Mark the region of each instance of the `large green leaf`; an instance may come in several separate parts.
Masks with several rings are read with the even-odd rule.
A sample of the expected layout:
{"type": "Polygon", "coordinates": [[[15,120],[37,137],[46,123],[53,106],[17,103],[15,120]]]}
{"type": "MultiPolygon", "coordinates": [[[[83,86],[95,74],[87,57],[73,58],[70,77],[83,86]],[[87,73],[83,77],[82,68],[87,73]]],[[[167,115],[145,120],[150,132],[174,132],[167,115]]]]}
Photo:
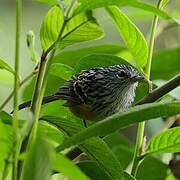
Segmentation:
{"type": "Polygon", "coordinates": [[[55,156],[53,158],[53,169],[57,171],[58,172],[62,173],[67,177],[72,180],[88,180],[89,178],[82,172],[80,170],[74,163],[62,155],[60,154],[55,154],[55,156]]]}
{"type": "Polygon", "coordinates": [[[176,48],[178,49],[167,50],[159,52],[153,55],[152,64],[151,75],[151,79],[155,80],[156,79],[162,79],[166,80],[171,78],[176,75],[180,73],[180,48],[176,48]]]}
{"type": "MultiPolygon", "coordinates": [[[[93,125],[82,131],[70,138],[65,141],[59,146],[59,150],[62,150],[76,144],[79,144],[88,139],[95,136],[103,136],[115,131],[119,129],[120,128],[126,127],[135,123],[155,118],[159,117],[170,116],[175,115],[180,113],[180,102],[170,102],[168,103],[154,103],[142,105],[137,106],[130,108],[124,112],[121,112],[111,116],[101,121],[96,123],[93,125]]],[[[58,120],[59,119],[54,117],[53,119],[54,119],[58,120]]]]}
{"type": "Polygon", "coordinates": [[[57,53],[53,59],[53,62],[66,64],[72,67],[74,67],[79,60],[80,59],[88,55],[93,54],[110,54],[115,55],[126,49],[122,46],[114,44],[106,44],[104,45],[99,45],[91,46],[84,48],[77,49],[73,50],[68,50],[61,52],[62,51],[58,52],[57,53]]]}
{"type": "Polygon", "coordinates": [[[143,35],[139,30],[125,14],[121,12],[119,8],[115,6],[109,6],[111,7],[107,7],[106,9],[114,21],[123,39],[127,45],[138,67],[141,68],[146,64],[148,55],[148,48],[147,43],[143,35]]]}
{"type": "Polygon", "coordinates": [[[90,12],[82,13],[74,17],[67,23],[63,33],[61,41],[59,44],[59,48],[62,49],[73,44],[91,40],[98,39],[104,36],[104,31],[101,29],[96,20],[92,15],[92,12],[88,11],[90,12]]]}
{"type": "Polygon", "coordinates": [[[14,74],[14,72],[12,68],[4,61],[1,59],[0,60],[0,69],[6,70],[14,74]]]}
{"type": "Polygon", "coordinates": [[[180,152],[180,127],[175,127],[159,134],[151,139],[147,149],[144,155],[147,155],[156,153],[165,152],[163,153],[176,152],[180,152]]]}
{"type": "MultiPolygon", "coordinates": [[[[91,12],[86,12],[88,13],[82,13],[70,19],[67,23],[62,35],[61,40],[59,43],[59,48],[62,49],[70,45],[81,42],[96,39],[102,37],[104,33],[102,29],[99,26],[94,17],[93,17],[91,12]]],[[[57,6],[55,6],[50,9],[45,18],[41,27],[40,35],[41,41],[42,46],[44,51],[46,51],[54,44],[57,39],[63,23],[64,22],[62,10],[57,6]]]]}
{"type": "Polygon", "coordinates": [[[50,70],[50,74],[51,74],[65,80],[69,80],[72,76],[74,72],[74,69],[67,65],[59,63],[53,63],[51,66],[50,70]]]}
{"type": "Polygon", "coordinates": [[[151,157],[147,157],[142,163],[141,162],[137,172],[137,176],[136,176],[138,180],[165,180],[167,176],[168,170],[168,166],[159,160],[155,158],[151,157]]]}
{"type": "Polygon", "coordinates": [[[64,22],[63,13],[61,9],[57,6],[53,6],[48,12],[44,20],[43,21],[40,32],[40,37],[43,50],[46,51],[52,46],[57,39],[63,23],[64,22]]]}
{"type": "MultiPolygon", "coordinates": [[[[122,168],[119,162],[113,153],[109,148],[105,142],[98,137],[94,137],[94,138],[88,140],[79,146],[82,151],[86,153],[89,157],[91,159],[95,161],[99,166],[107,175],[109,178],[110,179],[124,179],[123,177],[123,173],[122,168]]],[[[61,118],[55,119],[57,118],[41,118],[43,119],[50,123],[54,125],[64,132],[68,135],[71,136],[75,134],[84,129],[83,123],[80,120],[76,121],[72,118],[68,119],[61,118]]]]}
{"type": "Polygon", "coordinates": [[[151,12],[166,19],[170,19],[170,17],[164,12],[149,4],[141,2],[134,0],[97,0],[80,0],[79,3],[80,1],[78,8],[75,10],[74,15],[78,14],[79,13],[84,11],[93,9],[102,7],[106,7],[111,5],[128,6],[129,6],[142,9],[143,10],[151,12]]]}
{"type": "Polygon", "coordinates": [[[75,67],[74,68],[76,73],[81,72],[79,71],[83,70],[96,67],[106,67],[117,64],[129,64],[128,62],[121,58],[116,56],[104,54],[94,54],[87,56],[79,60],[79,61],[75,67]]]}
{"type": "Polygon", "coordinates": [[[44,140],[40,137],[38,137],[37,139],[36,137],[36,142],[32,145],[30,150],[25,161],[23,173],[22,171],[22,180],[49,180],[51,176],[51,153],[50,148],[46,141],[44,140]]]}

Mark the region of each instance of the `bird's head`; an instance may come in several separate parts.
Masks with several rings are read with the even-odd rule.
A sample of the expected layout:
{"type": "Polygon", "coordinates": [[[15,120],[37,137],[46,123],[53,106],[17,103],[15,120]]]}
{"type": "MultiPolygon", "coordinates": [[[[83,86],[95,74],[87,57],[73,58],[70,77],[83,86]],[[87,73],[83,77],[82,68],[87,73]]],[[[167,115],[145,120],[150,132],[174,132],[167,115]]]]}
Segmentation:
{"type": "Polygon", "coordinates": [[[118,65],[112,66],[115,70],[116,71],[114,75],[117,81],[121,82],[122,83],[127,83],[125,84],[130,85],[138,82],[144,80],[144,76],[134,67],[130,65],[120,64],[122,65],[118,65]]]}

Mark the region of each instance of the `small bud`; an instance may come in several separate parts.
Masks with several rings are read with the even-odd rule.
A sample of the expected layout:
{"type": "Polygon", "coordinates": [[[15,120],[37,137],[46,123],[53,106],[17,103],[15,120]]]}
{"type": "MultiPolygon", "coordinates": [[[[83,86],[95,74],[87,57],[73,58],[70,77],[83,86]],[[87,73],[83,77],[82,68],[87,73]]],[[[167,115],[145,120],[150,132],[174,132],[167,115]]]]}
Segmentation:
{"type": "Polygon", "coordinates": [[[27,46],[30,47],[30,45],[34,45],[35,36],[34,35],[33,31],[30,30],[27,34],[27,46]]]}
{"type": "Polygon", "coordinates": [[[35,48],[35,36],[33,32],[33,31],[30,30],[27,34],[27,45],[30,51],[31,59],[31,60],[36,62],[39,61],[39,55],[36,53],[35,48]]]}

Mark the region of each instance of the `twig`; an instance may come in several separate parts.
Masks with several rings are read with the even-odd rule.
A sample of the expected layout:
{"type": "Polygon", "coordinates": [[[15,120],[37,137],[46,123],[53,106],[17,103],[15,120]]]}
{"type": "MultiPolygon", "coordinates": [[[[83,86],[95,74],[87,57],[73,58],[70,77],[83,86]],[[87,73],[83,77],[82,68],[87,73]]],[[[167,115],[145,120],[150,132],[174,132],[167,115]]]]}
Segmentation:
{"type": "MultiPolygon", "coordinates": [[[[22,80],[19,84],[19,88],[22,87],[23,83],[24,84],[30,79],[38,72],[36,71],[34,71],[32,72],[22,80]]],[[[5,100],[0,107],[0,111],[4,108],[11,99],[12,98],[14,94],[14,89],[5,100]]]]}
{"type": "Polygon", "coordinates": [[[151,92],[153,93],[150,93],[147,95],[135,105],[138,105],[147,103],[151,103],[157,100],[174,89],[180,85],[180,74],[177,75],[171,79],[166,83],[160,87],[155,89],[155,90],[151,92]]]}

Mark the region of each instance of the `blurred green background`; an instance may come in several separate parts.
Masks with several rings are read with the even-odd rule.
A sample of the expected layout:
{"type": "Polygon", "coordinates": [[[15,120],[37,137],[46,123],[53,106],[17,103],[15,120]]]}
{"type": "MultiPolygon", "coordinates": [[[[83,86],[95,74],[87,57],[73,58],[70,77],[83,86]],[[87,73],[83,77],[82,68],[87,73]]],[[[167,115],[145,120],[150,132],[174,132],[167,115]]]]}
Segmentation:
{"type": "MultiPolygon", "coordinates": [[[[39,35],[41,24],[45,15],[50,7],[46,4],[40,3],[35,1],[27,0],[23,0],[22,24],[21,39],[20,66],[20,74],[22,78],[23,78],[33,70],[34,64],[31,60],[29,51],[26,44],[26,35],[29,30],[31,30],[35,33],[36,39],[36,49],[39,54],[41,54],[41,47],[39,35]]],[[[0,58],[4,60],[13,67],[14,66],[15,42],[15,0],[0,0],[0,58]]],[[[118,32],[110,18],[103,9],[98,9],[94,14],[99,22],[103,28],[105,32],[105,36],[103,39],[91,42],[87,42],[71,46],[71,47],[67,49],[72,49],[89,46],[95,44],[124,44],[122,41],[118,32]]],[[[160,20],[157,31],[157,35],[155,45],[155,51],[159,51],[165,49],[170,49],[177,48],[180,44],[180,32],[177,27],[169,28],[162,32],[163,28],[167,26],[167,22],[171,27],[171,23],[166,21],[160,20]]],[[[141,30],[148,41],[152,19],[153,18],[152,14],[139,9],[123,7],[122,9],[133,21],[141,30]]],[[[0,70],[0,105],[12,90],[13,84],[13,76],[6,71],[0,70]]],[[[180,19],[180,0],[171,0],[166,7],[166,11],[172,16],[180,19]]],[[[8,113],[12,108],[12,100],[5,109],[8,113]]],[[[151,3],[155,5],[157,2],[157,0],[146,0],[146,2],[151,3]]],[[[19,102],[21,102],[21,93],[19,102]]]]}

